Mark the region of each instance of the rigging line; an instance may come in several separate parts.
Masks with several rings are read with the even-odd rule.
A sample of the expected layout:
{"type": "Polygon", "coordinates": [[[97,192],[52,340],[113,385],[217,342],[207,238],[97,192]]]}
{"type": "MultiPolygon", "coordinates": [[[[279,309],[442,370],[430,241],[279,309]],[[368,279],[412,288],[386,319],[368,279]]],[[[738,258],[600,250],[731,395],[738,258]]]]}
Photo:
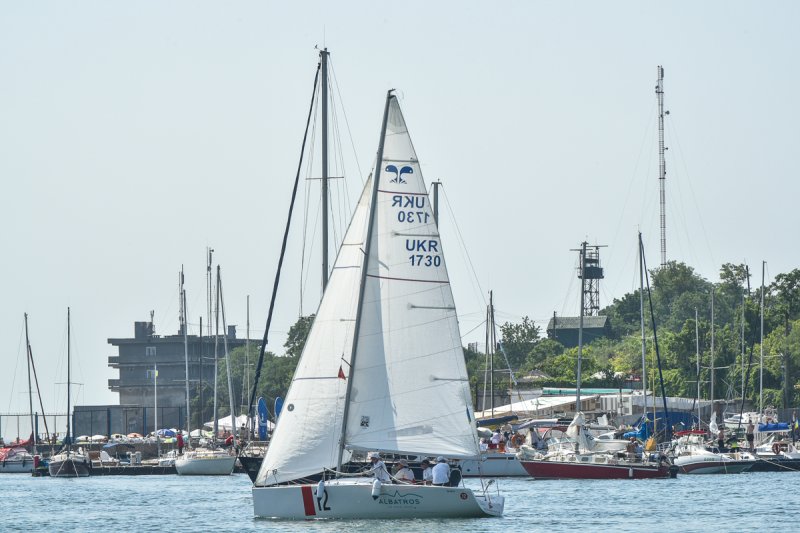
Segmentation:
{"type": "MultiPolygon", "coordinates": [[[[339,223],[339,230],[342,236],[339,245],[343,239],[350,213],[352,212],[352,206],[350,200],[350,194],[351,194],[343,150],[343,146],[341,140],[339,112],[336,106],[331,106],[332,112],[332,120],[335,131],[334,141],[336,153],[339,159],[340,171],[338,175],[343,178],[340,184],[340,180],[336,180],[335,183],[339,200],[339,209],[338,213],[339,223]]],[[[333,94],[333,87],[331,87],[330,94],[333,94]]]]}
{"type": "Polygon", "coordinates": [[[487,305],[480,283],[478,279],[477,273],[467,249],[465,241],[461,232],[459,223],[458,223],[453,209],[449,201],[449,196],[445,191],[443,184],[439,187],[444,193],[445,202],[453,220],[453,224],[467,259],[476,284],[481,292],[481,298],[484,304],[487,305]]]}
{"type": "Polygon", "coordinates": [[[609,260],[614,257],[614,253],[615,245],[619,236],[620,230],[627,207],[636,179],[639,174],[639,168],[647,141],[652,139],[653,135],[648,135],[648,132],[653,132],[653,124],[656,120],[657,114],[655,110],[657,103],[653,101],[648,115],[650,118],[644,132],[635,164],[631,175],[628,182],[628,186],[627,190],[611,242],[609,260]]]}
{"type": "MultiPolygon", "coordinates": [[[[716,263],[705,226],[701,214],[702,213],[697,202],[696,194],[693,188],[685,158],[681,157],[681,161],[683,165],[685,174],[691,193],[694,206],[698,213],[698,216],[706,245],[713,264],[717,264],[716,263]]],[[[675,119],[673,117],[669,122],[671,132],[675,138],[675,142],[678,148],[678,152],[682,155],[683,151],[677,131],[673,123],[675,119]]]]}
{"type": "MultiPolygon", "coordinates": [[[[308,152],[308,160],[305,166],[305,185],[303,239],[303,252],[301,260],[301,272],[299,280],[299,286],[298,317],[303,315],[304,296],[308,277],[311,270],[310,264],[313,253],[314,233],[308,245],[308,224],[310,209],[311,196],[318,197],[312,194],[313,183],[312,176],[315,152],[313,148],[316,144],[317,120],[317,113],[315,112],[312,118],[310,141],[311,148],[308,152]],[[306,268],[306,256],[308,256],[308,268],[306,268]]],[[[312,106],[315,111],[319,110],[320,89],[317,86],[312,106]]],[[[318,202],[317,207],[317,218],[319,215],[319,211],[320,207],[318,202]]],[[[316,219],[312,227],[316,229],[316,219]]]]}
{"type": "MultiPolygon", "coordinates": [[[[17,372],[19,365],[19,356],[21,349],[22,344],[22,340],[24,337],[24,319],[23,321],[23,325],[20,331],[20,337],[18,343],[17,357],[16,360],[13,374],[12,375],[12,381],[11,386],[9,390],[9,401],[8,405],[7,412],[11,412],[12,411],[11,407],[14,395],[13,392],[15,387],[15,383],[17,372]]],[[[26,354],[27,352],[27,346],[26,348],[26,354]]]]}
{"type": "Polygon", "coordinates": [[[313,111],[314,96],[317,90],[319,76],[321,65],[318,64],[314,79],[312,96],[300,154],[300,158],[294,183],[290,205],[287,217],[286,227],[284,232],[279,260],[274,282],[263,339],[261,345],[252,389],[249,401],[247,414],[252,417],[254,415],[253,407],[263,364],[275,303],[283,261],[285,256],[291,220],[299,182],[309,126],[313,111]]]}
{"type": "Polygon", "coordinates": [[[338,77],[336,76],[332,60],[329,55],[328,62],[331,72],[331,78],[336,88],[335,94],[338,95],[341,108],[353,152],[355,162],[358,170],[358,174],[361,180],[362,188],[365,182],[364,176],[359,163],[356,150],[345,107],[343,101],[338,83],[338,77]]]}
{"type": "Polygon", "coordinates": [[[478,324],[466,333],[462,334],[461,339],[462,337],[462,340],[470,334],[486,323],[486,322],[485,318],[481,323],[478,324]]]}

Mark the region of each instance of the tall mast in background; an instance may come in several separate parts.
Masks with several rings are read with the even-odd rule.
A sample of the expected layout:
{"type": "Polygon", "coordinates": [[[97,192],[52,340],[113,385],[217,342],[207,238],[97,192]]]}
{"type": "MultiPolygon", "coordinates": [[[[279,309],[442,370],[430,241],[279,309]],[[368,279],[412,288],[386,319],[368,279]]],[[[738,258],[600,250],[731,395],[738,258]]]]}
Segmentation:
{"type": "MultiPolygon", "coordinates": [[[[662,66],[658,66],[658,81],[655,89],[658,101],[659,132],[658,135],[659,159],[659,184],[660,206],[660,226],[661,248],[661,265],[663,266],[667,264],[666,253],[666,237],[665,202],[665,182],[666,174],[665,157],[664,134],[664,119],[665,115],[664,106],[664,93],[663,84],[664,70],[662,66]]],[[[667,110],[666,114],[670,114],[667,110]]]]}

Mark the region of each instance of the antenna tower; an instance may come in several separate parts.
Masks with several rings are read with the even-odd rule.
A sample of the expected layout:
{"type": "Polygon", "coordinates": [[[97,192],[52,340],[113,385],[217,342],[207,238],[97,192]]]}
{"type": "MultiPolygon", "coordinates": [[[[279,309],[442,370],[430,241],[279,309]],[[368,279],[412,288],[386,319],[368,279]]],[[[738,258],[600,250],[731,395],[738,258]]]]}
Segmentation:
{"type": "Polygon", "coordinates": [[[658,80],[655,90],[658,101],[659,125],[658,141],[659,147],[659,184],[660,206],[660,227],[661,249],[661,265],[665,266],[667,262],[666,255],[666,237],[665,204],[665,186],[666,170],[665,159],[664,132],[664,122],[665,114],[669,114],[669,111],[664,112],[664,90],[663,86],[664,70],[662,66],[658,66],[658,80]]]}

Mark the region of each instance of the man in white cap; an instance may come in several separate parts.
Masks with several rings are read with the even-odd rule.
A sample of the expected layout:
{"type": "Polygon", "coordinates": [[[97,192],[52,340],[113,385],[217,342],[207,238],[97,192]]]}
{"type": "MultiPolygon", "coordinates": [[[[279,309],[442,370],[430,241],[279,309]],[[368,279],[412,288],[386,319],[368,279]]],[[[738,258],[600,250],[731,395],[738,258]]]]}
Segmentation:
{"type": "Polygon", "coordinates": [[[368,454],[371,464],[371,468],[367,472],[368,474],[372,474],[375,478],[382,482],[390,482],[391,478],[389,473],[383,461],[382,461],[378,452],[371,452],[368,454]]]}
{"type": "Polygon", "coordinates": [[[432,485],[437,486],[445,486],[449,484],[450,468],[444,457],[440,456],[436,460],[436,464],[432,470],[432,485]]]}
{"type": "Polygon", "coordinates": [[[397,473],[396,471],[394,478],[400,483],[407,484],[413,484],[415,481],[415,477],[413,471],[408,467],[408,463],[405,459],[401,459],[396,462],[397,473]]]}

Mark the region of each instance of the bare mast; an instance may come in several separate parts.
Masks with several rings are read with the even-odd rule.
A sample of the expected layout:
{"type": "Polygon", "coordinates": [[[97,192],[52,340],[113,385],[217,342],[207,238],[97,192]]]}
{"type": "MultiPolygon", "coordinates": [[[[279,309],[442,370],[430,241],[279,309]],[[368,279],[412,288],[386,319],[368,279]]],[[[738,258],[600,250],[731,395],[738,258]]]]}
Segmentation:
{"type": "Polygon", "coordinates": [[[27,313],[24,313],[25,330],[28,378],[29,400],[29,407],[31,427],[31,431],[33,439],[32,449],[33,455],[37,455],[37,441],[38,437],[36,429],[33,406],[31,372],[32,356],[28,328],[28,317],[27,313]]]}
{"type": "Polygon", "coordinates": [[[320,52],[320,57],[322,78],[321,82],[322,146],[322,289],[324,294],[327,285],[329,269],[328,260],[328,252],[329,248],[328,239],[328,220],[329,216],[328,211],[328,198],[329,194],[328,189],[328,113],[328,59],[329,53],[326,48],[320,52]]]}

